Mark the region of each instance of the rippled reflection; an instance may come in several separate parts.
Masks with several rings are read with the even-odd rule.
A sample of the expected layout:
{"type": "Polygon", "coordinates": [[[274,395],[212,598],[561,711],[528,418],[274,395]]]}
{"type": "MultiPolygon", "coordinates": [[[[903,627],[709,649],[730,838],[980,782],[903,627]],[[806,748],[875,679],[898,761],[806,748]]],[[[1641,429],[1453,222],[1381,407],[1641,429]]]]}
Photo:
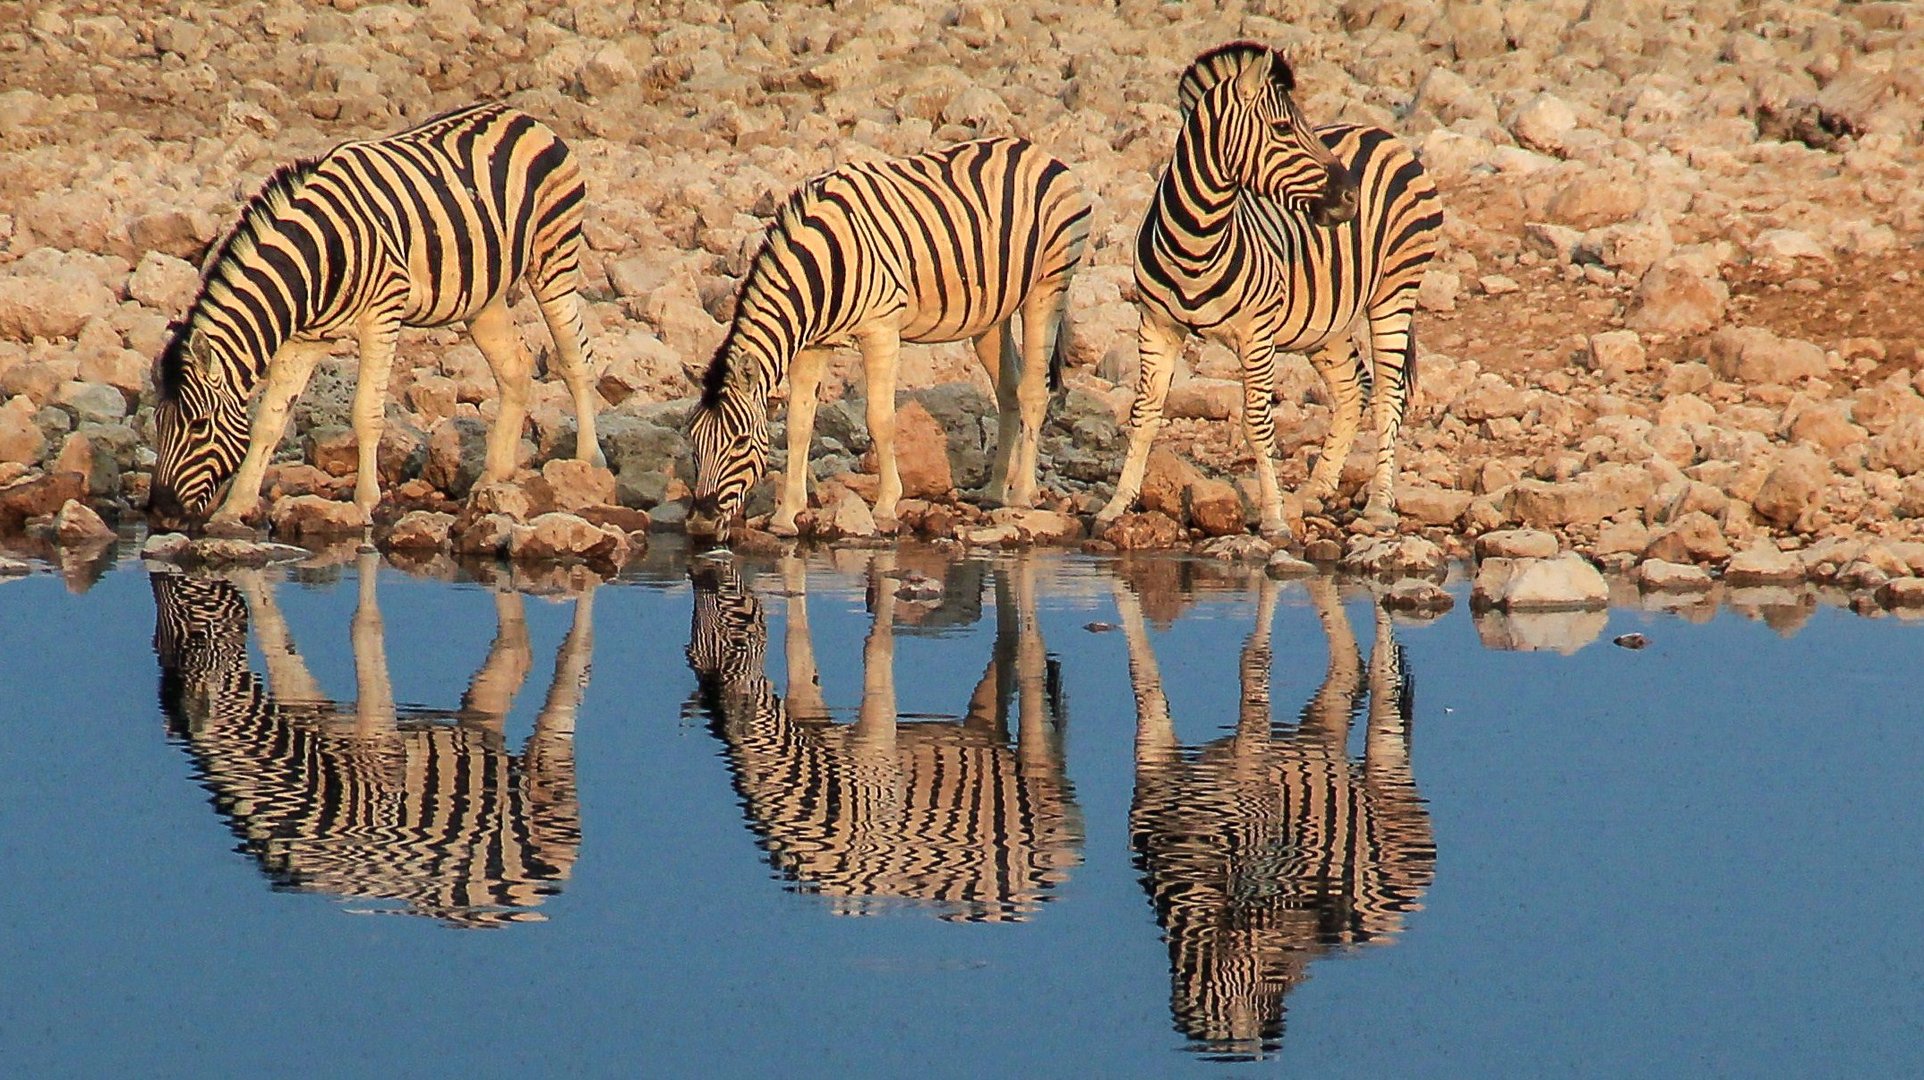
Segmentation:
{"type": "MultiPolygon", "coordinates": [[[[1137,712],[1135,795],[1131,812],[1132,846],[1170,950],[1174,1023],[1199,1052],[1222,1057],[1259,1057],[1281,1047],[1286,993],[1306,978],[1309,961],[1343,947],[1390,940],[1433,879],[1435,851],[1429,818],[1413,783],[1408,752],[1414,689],[1387,615],[1378,607],[1374,643],[1366,666],[1333,584],[1321,579],[1306,583],[1328,639],[1329,661],[1323,684],[1292,724],[1272,718],[1270,632],[1278,586],[1262,579],[1255,627],[1239,655],[1240,709],[1234,733],[1198,748],[1179,745],[1137,596],[1116,586],[1137,712]],[[1351,723],[1366,698],[1366,729],[1360,762],[1347,750],[1351,723]]],[[[1206,657],[1190,679],[1214,678],[1206,657]]]]}
{"type": "Polygon", "coordinates": [[[808,619],[805,569],[794,557],[781,562],[785,608],[786,695],[777,695],[764,667],[768,640],[761,604],[729,564],[708,563],[697,570],[689,661],[699,680],[698,703],[723,748],[744,812],[776,869],[803,891],[827,897],[838,914],[867,914],[889,901],[927,901],[942,918],[976,922],[1026,919],[1079,861],[1083,827],[1063,765],[1064,713],[1056,662],[1048,657],[1035,614],[1034,564],[1025,559],[994,568],[995,639],[986,668],[959,720],[899,717],[895,685],[894,638],[898,612],[895,553],[880,552],[867,569],[872,623],[863,647],[863,693],[853,723],[834,722],[822,695],[808,619]]]}
{"type": "Polygon", "coordinates": [[[573,734],[593,650],[591,590],[575,598],[572,627],[560,648],[547,697],[519,755],[509,750],[504,719],[534,664],[521,594],[507,590],[493,594],[498,629],[457,710],[397,709],[377,593],[378,555],[360,558],[358,605],[350,628],[357,687],[352,702],[329,701],[302,658],[275,599],[274,580],[258,570],[224,578],[155,573],[151,578],[157,611],[154,645],[160,663],[160,703],[172,733],[188,748],[211,801],[275,888],[386,902],[364,910],[427,916],[458,927],[488,927],[543,917],[533,910],[568,878],[580,845],[573,734]],[[264,677],[248,666],[250,621],[264,662],[264,677]]]}

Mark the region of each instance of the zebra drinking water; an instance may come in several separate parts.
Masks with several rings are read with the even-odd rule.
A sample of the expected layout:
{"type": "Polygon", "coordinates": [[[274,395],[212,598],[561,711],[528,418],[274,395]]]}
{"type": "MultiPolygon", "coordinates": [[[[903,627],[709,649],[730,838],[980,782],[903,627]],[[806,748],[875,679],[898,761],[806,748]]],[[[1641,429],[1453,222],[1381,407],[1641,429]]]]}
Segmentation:
{"type": "Polygon", "coordinates": [[[533,373],[506,304],[509,285],[524,277],[555,341],[556,365],[570,390],[577,416],[576,456],[599,463],[589,351],[577,298],[583,183],[567,146],[543,124],[502,104],[488,103],[456,109],[393,136],[341,144],[320,157],[288,165],[270,177],[208,262],[198,294],[158,360],[155,429],[157,455],[149,511],[156,524],[173,529],[206,514],[224,482],[233,481],[215,520],[239,522],[256,507],[266,468],[280,441],[293,400],[301,393],[331,338],[350,332],[359,338],[360,368],[352,411],[359,458],[354,504],[369,516],[379,500],[377,453],[396,343],[402,326],[433,327],[464,321],[498,380],[498,411],[489,436],[483,482],[503,481],[512,475],[533,373]],[[247,401],[264,382],[250,431],[247,401]]]}
{"type": "Polygon", "coordinates": [[[873,514],[890,531],[902,488],[894,453],[896,367],[900,344],[971,340],[995,387],[999,411],[997,449],[986,493],[989,502],[1028,507],[1035,500],[1038,442],[1050,385],[1059,382],[1058,336],[1068,285],[1086,241],[1090,204],[1063,164],[1022,139],[998,138],[969,142],[909,158],[847,165],[807,182],[780,208],[742,282],[731,327],[706,371],[699,407],[688,424],[697,476],[687,528],[691,534],[723,541],[748,489],[767,466],[768,401],[784,378],[789,382],[786,479],[770,530],[788,536],[806,502],[807,455],[828,346],[853,340],[863,353],[869,424],[881,479],[873,514]],[[1023,346],[1016,352],[1010,319],[1021,313],[1023,346]]]}

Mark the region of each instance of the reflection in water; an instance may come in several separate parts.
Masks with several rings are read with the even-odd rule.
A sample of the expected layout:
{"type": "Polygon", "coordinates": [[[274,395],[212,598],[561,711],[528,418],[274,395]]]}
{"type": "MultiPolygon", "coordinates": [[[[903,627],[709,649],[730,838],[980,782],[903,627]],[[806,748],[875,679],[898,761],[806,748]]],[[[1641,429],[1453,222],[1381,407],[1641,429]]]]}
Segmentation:
{"type": "Polygon", "coordinates": [[[783,560],[787,694],[778,697],[763,668],[768,637],[760,604],[730,565],[710,563],[698,569],[689,660],[699,680],[698,699],[725,753],[742,806],[773,865],[802,891],[831,898],[837,914],[868,914],[887,900],[929,901],[945,919],[977,922],[1026,919],[1078,862],[1083,828],[1063,766],[1063,711],[1056,662],[1048,658],[1035,615],[1034,566],[1027,559],[995,568],[996,643],[961,720],[899,719],[894,685],[895,553],[882,552],[869,567],[872,624],[863,648],[863,696],[853,723],[834,723],[822,696],[808,620],[805,571],[799,559],[783,560]]]}
{"type": "Polygon", "coordinates": [[[1334,586],[1324,579],[1306,582],[1329,641],[1329,665],[1323,684],[1293,725],[1272,722],[1270,629],[1278,586],[1263,577],[1255,626],[1240,655],[1240,713],[1234,733],[1197,749],[1178,745],[1140,604],[1129,590],[1116,587],[1137,711],[1136,782],[1131,817],[1132,843],[1171,955],[1171,1006],[1178,1029],[1203,1053],[1233,1057],[1259,1056],[1280,1048],[1286,992],[1306,978],[1309,960],[1346,946],[1390,940],[1433,879],[1435,851],[1429,818],[1412,782],[1408,753],[1414,689],[1386,614],[1378,607],[1375,639],[1366,669],[1334,586]],[[1365,693],[1369,699],[1362,761],[1348,753],[1349,726],[1365,693]]]}
{"type": "Polygon", "coordinates": [[[504,720],[533,663],[520,593],[494,593],[498,633],[456,711],[400,710],[395,705],[376,587],[378,555],[361,558],[358,603],[351,634],[358,693],[350,703],[328,701],[294,645],[267,576],[253,571],[228,579],[154,573],[161,704],[172,734],[186,743],[214,805],[275,887],[396,903],[379,911],[429,916],[458,927],[487,927],[542,918],[532,910],[568,878],[580,844],[573,733],[593,649],[591,592],[574,600],[573,626],[560,647],[549,692],[519,756],[505,742],[504,720]],[[249,668],[247,648],[250,616],[266,668],[265,679],[249,668]]]}

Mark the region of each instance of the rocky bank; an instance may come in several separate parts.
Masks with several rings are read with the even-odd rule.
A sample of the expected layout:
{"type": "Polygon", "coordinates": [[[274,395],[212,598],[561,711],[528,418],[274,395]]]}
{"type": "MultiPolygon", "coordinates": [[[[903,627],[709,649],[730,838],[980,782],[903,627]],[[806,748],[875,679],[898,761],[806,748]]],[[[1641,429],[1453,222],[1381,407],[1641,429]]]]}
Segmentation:
{"type": "MultiPolygon", "coordinates": [[[[144,499],[151,417],[150,364],[197,286],[197,260],[275,166],[345,139],[387,132],[477,97],[503,97],[550,122],[574,147],[589,183],[585,269],[609,474],[549,476],[574,427],[559,384],[538,385],[516,492],[473,494],[493,385],[478,350],[454,330],[406,333],[383,448],[380,535],[397,548],[616,559],[681,518],[689,475],[680,429],[696,372],[723,336],[736,282],[782,193],[835,164],[999,132],[1026,135],[1071,164],[1097,204],[1090,247],[1070,297],[1069,390],[1055,404],[1044,442],[1044,507],[986,514],[956,496],[984,477],[993,411],[973,356],[962,346],[904,350],[905,525],[962,542],[1177,546],[1242,535],[1252,518],[1232,355],[1191,343],[1139,514],[1090,539],[1084,521],[1110,492],[1136,363],[1130,240],[1175,134],[1175,78],[1197,52],[1249,37],[1286,50],[1311,118],[1381,123],[1409,140],[1439,184],[1447,215],[1443,247],[1421,290],[1419,382],[1401,456],[1404,532],[1447,559],[1495,533],[1530,529],[1559,551],[1686,595],[1749,574],[1813,578],[1899,605],[1924,571],[1924,399],[1916,312],[1924,307],[1924,4],[1625,0],[1621,2],[1069,3],[648,4],[261,2],[159,6],[109,0],[0,1],[0,527],[84,540],[98,528],[68,503],[113,520],[144,499]]],[[[338,513],[355,469],[346,415],[355,364],[344,344],[303,399],[269,485],[274,531],[291,538],[358,526],[338,513]]],[[[873,481],[852,353],[831,373],[812,458],[818,536],[863,538],[873,481]]],[[[1300,361],[1285,366],[1277,405],[1284,484],[1301,484],[1328,422],[1317,377],[1300,361]]],[[[1367,567],[1381,538],[1349,536],[1347,511],[1294,508],[1304,556],[1367,567]]],[[[545,352],[546,333],[525,297],[514,308],[530,345],[545,352]]],[[[1366,435],[1344,472],[1359,485],[1372,447],[1366,435]]],[[[1240,539],[1215,554],[1263,559],[1240,539]]],[[[772,505],[772,479],[758,489],[751,513],[772,505]]]]}

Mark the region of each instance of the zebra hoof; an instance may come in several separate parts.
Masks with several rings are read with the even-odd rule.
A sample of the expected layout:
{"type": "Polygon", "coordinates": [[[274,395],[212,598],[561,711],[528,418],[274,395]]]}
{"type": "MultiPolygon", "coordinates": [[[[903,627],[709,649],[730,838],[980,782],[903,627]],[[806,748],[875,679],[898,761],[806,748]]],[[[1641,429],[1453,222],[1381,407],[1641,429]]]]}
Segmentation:
{"type": "Polygon", "coordinates": [[[1400,522],[1395,509],[1378,505],[1366,507],[1353,524],[1353,530],[1374,533],[1394,533],[1397,529],[1400,522]]]}
{"type": "Polygon", "coordinates": [[[1259,537],[1273,548],[1280,549],[1292,546],[1295,542],[1295,536],[1287,524],[1279,523],[1272,526],[1268,525],[1260,526],[1259,531],[1259,537]]]}

